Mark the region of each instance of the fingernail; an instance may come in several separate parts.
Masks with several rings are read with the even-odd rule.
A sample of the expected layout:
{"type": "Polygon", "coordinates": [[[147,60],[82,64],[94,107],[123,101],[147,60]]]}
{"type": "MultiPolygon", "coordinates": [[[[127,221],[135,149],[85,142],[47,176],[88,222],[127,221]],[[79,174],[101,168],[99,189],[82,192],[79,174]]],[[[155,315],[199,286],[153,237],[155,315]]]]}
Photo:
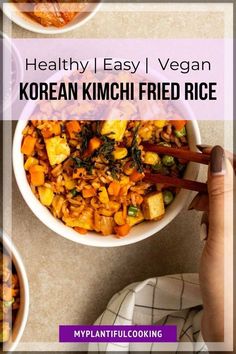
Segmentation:
{"type": "Polygon", "coordinates": [[[212,149],[211,153],[210,162],[210,170],[213,176],[214,175],[224,175],[226,170],[225,169],[225,157],[223,148],[220,146],[216,146],[212,149]]]}
{"type": "Polygon", "coordinates": [[[201,145],[197,144],[196,146],[201,152],[205,149],[210,148],[212,147],[210,145],[200,144],[201,145]]]}

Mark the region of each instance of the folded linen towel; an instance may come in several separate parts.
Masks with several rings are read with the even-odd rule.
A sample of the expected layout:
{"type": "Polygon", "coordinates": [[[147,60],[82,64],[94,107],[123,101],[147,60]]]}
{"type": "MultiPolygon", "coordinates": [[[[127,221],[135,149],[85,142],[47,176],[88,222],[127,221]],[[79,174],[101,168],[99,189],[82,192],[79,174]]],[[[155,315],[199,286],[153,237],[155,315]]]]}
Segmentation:
{"type": "Polygon", "coordinates": [[[198,274],[181,274],[176,275],[153,278],[138,283],[134,283],[126,287],[121,291],[113,296],[105,310],[95,323],[95,325],[176,325],[178,342],[176,343],[165,344],[156,342],[154,343],[91,343],[89,346],[89,351],[101,352],[104,353],[120,351],[124,353],[141,352],[164,352],[168,349],[169,354],[184,351],[190,353],[207,352],[207,348],[203,340],[200,329],[202,313],[202,302],[199,285],[199,279],[198,274]]]}

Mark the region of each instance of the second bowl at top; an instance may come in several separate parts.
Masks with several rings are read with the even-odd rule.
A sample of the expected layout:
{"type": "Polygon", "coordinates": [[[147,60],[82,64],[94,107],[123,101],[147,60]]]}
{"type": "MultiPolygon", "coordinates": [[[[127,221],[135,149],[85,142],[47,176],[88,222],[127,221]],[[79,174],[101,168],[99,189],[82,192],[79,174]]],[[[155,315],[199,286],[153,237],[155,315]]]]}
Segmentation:
{"type": "MultiPolygon", "coordinates": [[[[67,32],[78,28],[84,24],[95,15],[99,8],[101,4],[100,0],[90,2],[86,2],[84,8],[80,11],[70,20],[68,16],[68,22],[64,25],[60,27],[54,26],[44,26],[38,22],[31,16],[27,14],[30,10],[27,6],[35,6],[31,3],[29,4],[26,2],[22,4],[10,3],[5,3],[2,5],[4,14],[12,21],[21,27],[25,29],[36,33],[47,34],[59,34],[67,32]],[[22,11],[18,6],[26,6],[26,8],[27,12],[22,11]]],[[[80,5],[75,3],[69,5],[75,7],[74,10],[80,5]]],[[[64,8],[67,4],[63,3],[64,8]]],[[[44,13],[47,14],[47,12],[44,13]]]]}

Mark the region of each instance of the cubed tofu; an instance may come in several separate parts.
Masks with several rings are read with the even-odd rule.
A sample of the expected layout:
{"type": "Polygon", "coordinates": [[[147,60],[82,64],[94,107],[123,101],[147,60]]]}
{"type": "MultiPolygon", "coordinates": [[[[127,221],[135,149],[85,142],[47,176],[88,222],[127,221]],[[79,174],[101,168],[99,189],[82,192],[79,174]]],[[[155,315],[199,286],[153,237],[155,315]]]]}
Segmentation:
{"type": "Polygon", "coordinates": [[[139,210],[136,216],[127,216],[127,219],[126,220],[128,225],[132,227],[133,226],[143,221],[144,220],[144,216],[141,210],[139,210]]]}
{"type": "Polygon", "coordinates": [[[157,220],[163,217],[165,213],[165,210],[163,196],[161,192],[155,192],[145,196],[144,200],[142,204],[142,209],[144,217],[147,220],[157,220]]]}
{"type": "Polygon", "coordinates": [[[38,186],[38,191],[41,203],[46,206],[50,206],[52,203],[54,196],[53,190],[51,188],[43,186],[39,187],[38,186]]]}
{"type": "Polygon", "coordinates": [[[56,136],[51,138],[45,139],[46,148],[49,161],[52,167],[53,166],[62,163],[70,154],[70,148],[68,144],[67,143],[66,137],[65,137],[56,136]]]}
{"type": "Polygon", "coordinates": [[[156,120],[154,123],[155,126],[160,129],[161,128],[163,128],[168,122],[165,120],[156,120]]]}
{"type": "Polygon", "coordinates": [[[104,122],[101,129],[101,133],[102,135],[106,135],[110,138],[113,139],[118,142],[122,141],[127,125],[127,121],[125,120],[108,120],[104,122]]]}

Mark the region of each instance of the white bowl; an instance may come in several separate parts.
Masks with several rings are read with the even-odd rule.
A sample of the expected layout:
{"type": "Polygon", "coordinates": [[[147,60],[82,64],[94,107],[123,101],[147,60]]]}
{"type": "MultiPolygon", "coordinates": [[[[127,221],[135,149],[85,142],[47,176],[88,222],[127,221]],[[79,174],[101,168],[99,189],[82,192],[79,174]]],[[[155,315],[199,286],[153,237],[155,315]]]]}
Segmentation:
{"type": "Polygon", "coordinates": [[[4,344],[4,351],[8,351],[10,352],[15,350],[23,334],[26,325],[29,312],[29,288],[28,281],[25,269],[21,258],[11,239],[3,232],[3,247],[7,252],[12,259],[14,265],[17,273],[20,285],[20,307],[17,314],[15,322],[13,326],[12,338],[9,343],[4,344]]]}
{"type": "Polygon", "coordinates": [[[3,66],[7,68],[9,63],[13,64],[12,65],[12,70],[9,74],[10,69],[3,72],[3,81],[4,87],[3,94],[4,92],[3,99],[3,108],[4,112],[8,110],[16,99],[17,98],[18,88],[17,83],[23,81],[23,63],[19,52],[17,48],[14,44],[12,40],[6,35],[0,31],[0,33],[3,38],[3,66]]]}
{"type": "MultiPolygon", "coordinates": [[[[128,236],[121,238],[117,238],[113,235],[104,237],[94,232],[89,232],[85,235],[81,235],[69,227],[64,224],[58,219],[56,219],[46,207],[42,205],[32,192],[26,177],[26,175],[23,164],[23,156],[21,152],[22,136],[22,132],[26,125],[27,121],[20,120],[17,125],[14,137],[13,148],[13,164],[16,180],[22,195],[28,205],[35,215],[49,228],[59,235],[75,242],[90,246],[103,247],[116,247],[131,244],[145,239],[161,230],[175,218],[185,205],[190,196],[191,192],[183,189],[179,192],[172,204],[167,208],[166,213],[163,219],[159,221],[149,221],[139,224],[132,228],[128,236]]],[[[192,150],[196,150],[196,145],[201,143],[199,128],[197,122],[193,120],[188,122],[187,127],[190,149],[192,150]]],[[[199,170],[199,164],[191,163],[188,164],[185,174],[185,178],[189,179],[196,180],[199,170]]],[[[193,115],[189,107],[182,103],[178,108],[180,112],[186,117],[193,119],[193,115]]],[[[29,118],[29,111],[27,111],[27,115],[22,114],[29,118]]]]}
{"type": "Polygon", "coordinates": [[[59,34],[67,32],[78,28],[84,24],[95,15],[99,8],[101,4],[100,0],[95,1],[97,2],[92,2],[87,4],[86,10],[77,15],[75,18],[62,28],[57,28],[52,26],[46,27],[43,26],[26,14],[20,11],[14,3],[4,3],[2,6],[4,14],[12,21],[21,27],[25,29],[36,33],[47,34],[59,34]]]}

